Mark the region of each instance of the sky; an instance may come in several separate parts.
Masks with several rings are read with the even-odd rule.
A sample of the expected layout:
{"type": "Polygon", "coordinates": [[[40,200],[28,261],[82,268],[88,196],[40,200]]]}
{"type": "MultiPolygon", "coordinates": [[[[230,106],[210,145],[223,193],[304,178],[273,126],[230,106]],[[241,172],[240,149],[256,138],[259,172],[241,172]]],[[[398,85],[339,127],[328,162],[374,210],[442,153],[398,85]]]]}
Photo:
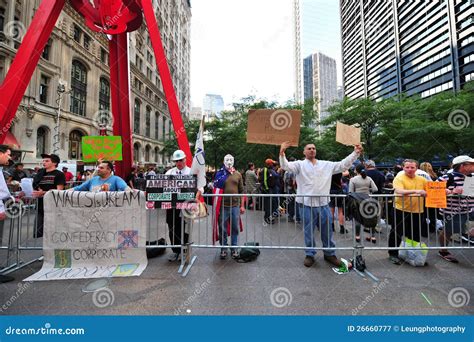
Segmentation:
{"type": "MultiPolygon", "coordinates": [[[[246,96],[250,95],[282,103],[294,98],[294,66],[293,47],[292,0],[192,0],[191,43],[191,99],[194,107],[202,107],[203,96],[208,93],[222,95],[226,107],[246,96]]],[[[303,19],[302,59],[314,50],[318,50],[332,57],[340,51],[338,0],[302,0],[303,19]]],[[[335,58],[340,65],[340,57],[335,58]]]]}

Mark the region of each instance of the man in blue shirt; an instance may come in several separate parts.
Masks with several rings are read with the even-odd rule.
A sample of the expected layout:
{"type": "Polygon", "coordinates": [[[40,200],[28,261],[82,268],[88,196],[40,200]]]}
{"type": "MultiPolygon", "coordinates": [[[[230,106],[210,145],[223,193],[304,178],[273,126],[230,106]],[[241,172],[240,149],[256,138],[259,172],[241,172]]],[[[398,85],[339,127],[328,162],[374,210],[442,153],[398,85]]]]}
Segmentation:
{"type": "Polygon", "coordinates": [[[93,192],[108,191],[131,191],[131,189],[122,178],[112,175],[113,169],[113,163],[106,161],[99,163],[97,170],[97,174],[99,175],[94,177],[82,184],[73,188],[72,190],[77,191],[89,191],[93,192]]]}

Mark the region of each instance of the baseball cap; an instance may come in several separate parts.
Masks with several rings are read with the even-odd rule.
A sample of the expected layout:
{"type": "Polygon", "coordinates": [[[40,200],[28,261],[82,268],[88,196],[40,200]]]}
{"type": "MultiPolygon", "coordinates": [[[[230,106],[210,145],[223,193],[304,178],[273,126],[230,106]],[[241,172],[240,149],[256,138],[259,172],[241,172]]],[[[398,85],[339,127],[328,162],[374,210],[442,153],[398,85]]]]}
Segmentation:
{"type": "Polygon", "coordinates": [[[474,159],[466,155],[462,155],[454,158],[452,162],[453,166],[465,163],[474,163],[474,159]]]}
{"type": "Polygon", "coordinates": [[[51,159],[52,162],[58,164],[60,163],[60,159],[58,155],[54,154],[41,154],[41,156],[43,159],[47,159],[47,158],[51,159]]]}
{"type": "Polygon", "coordinates": [[[271,159],[266,159],[265,162],[266,165],[271,166],[269,165],[273,165],[277,162],[271,159]]]}
{"type": "Polygon", "coordinates": [[[176,150],[173,154],[172,159],[174,161],[178,161],[183,159],[187,157],[186,156],[184,152],[185,151],[180,150],[176,150]]]}

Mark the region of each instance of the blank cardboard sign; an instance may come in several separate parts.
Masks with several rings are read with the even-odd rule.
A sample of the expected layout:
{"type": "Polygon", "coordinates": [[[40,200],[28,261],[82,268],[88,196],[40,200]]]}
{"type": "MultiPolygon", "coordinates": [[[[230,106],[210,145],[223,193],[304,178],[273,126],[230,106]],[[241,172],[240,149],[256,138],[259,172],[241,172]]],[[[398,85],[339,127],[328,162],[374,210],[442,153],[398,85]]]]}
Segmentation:
{"type": "Polygon", "coordinates": [[[337,122],[336,129],[336,141],[344,145],[353,146],[361,143],[361,128],[352,126],[346,125],[340,122],[337,122]]]}
{"type": "Polygon", "coordinates": [[[292,110],[278,109],[274,110],[270,109],[259,109],[257,110],[250,110],[248,114],[247,143],[253,143],[273,145],[279,145],[288,140],[292,146],[298,146],[299,142],[301,119],[302,110],[292,110]]]}

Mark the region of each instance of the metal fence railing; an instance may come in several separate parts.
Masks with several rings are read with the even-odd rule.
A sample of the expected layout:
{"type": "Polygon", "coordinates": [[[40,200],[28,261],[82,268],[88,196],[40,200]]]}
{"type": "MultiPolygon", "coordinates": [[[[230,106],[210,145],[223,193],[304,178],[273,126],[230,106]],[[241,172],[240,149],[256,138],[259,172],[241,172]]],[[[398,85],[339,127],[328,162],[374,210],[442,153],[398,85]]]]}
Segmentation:
{"type": "MultiPolygon", "coordinates": [[[[474,249],[474,245],[469,239],[474,214],[468,204],[456,213],[456,208],[451,208],[452,214],[442,214],[438,209],[424,208],[421,197],[403,197],[392,195],[372,195],[367,199],[355,203],[348,195],[333,195],[309,196],[290,194],[266,194],[222,195],[203,195],[207,203],[208,216],[198,217],[199,210],[147,210],[147,240],[152,243],[147,249],[152,253],[165,248],[172,248],[174,253],[182,256],[180,271],[188,264],[185,275],[195,260],[192,249],[212,248],[236,253],[250,243],[258,243],[260,249],[299,250],[314,252],[333,253],[339,251],[352,251],[354,256],[364,251],[381,250],[396,254],[398,250],[414,250],[413,246],[399,247],[404,237],[423,243],[426,250],[438,250],[446,248],[446,240],[450,250],[461,250],[474,249]],[[394,209],[395,201],[401,201],[401,210],[394,209]],[[420,213],[410,212],[414,208],[419,209],[420,213]],[[370,227],[364,226],[364,222],[371,222],[370,227]],[[246,209],[241,215],[241,207],[246,209]]],[[[16,208],[0,226],[0,250],[1,256],[0,273],[9,273],[41,259],[42,255],[42,238],[34,238],[38,225],[38,200],[21,198],[13,202],[16,208]]],[[[465,201],[460,197],[460,203],[470,203],[465,201]]],[[[67,230],[67,221],[63,226],[67,230]]]]}

